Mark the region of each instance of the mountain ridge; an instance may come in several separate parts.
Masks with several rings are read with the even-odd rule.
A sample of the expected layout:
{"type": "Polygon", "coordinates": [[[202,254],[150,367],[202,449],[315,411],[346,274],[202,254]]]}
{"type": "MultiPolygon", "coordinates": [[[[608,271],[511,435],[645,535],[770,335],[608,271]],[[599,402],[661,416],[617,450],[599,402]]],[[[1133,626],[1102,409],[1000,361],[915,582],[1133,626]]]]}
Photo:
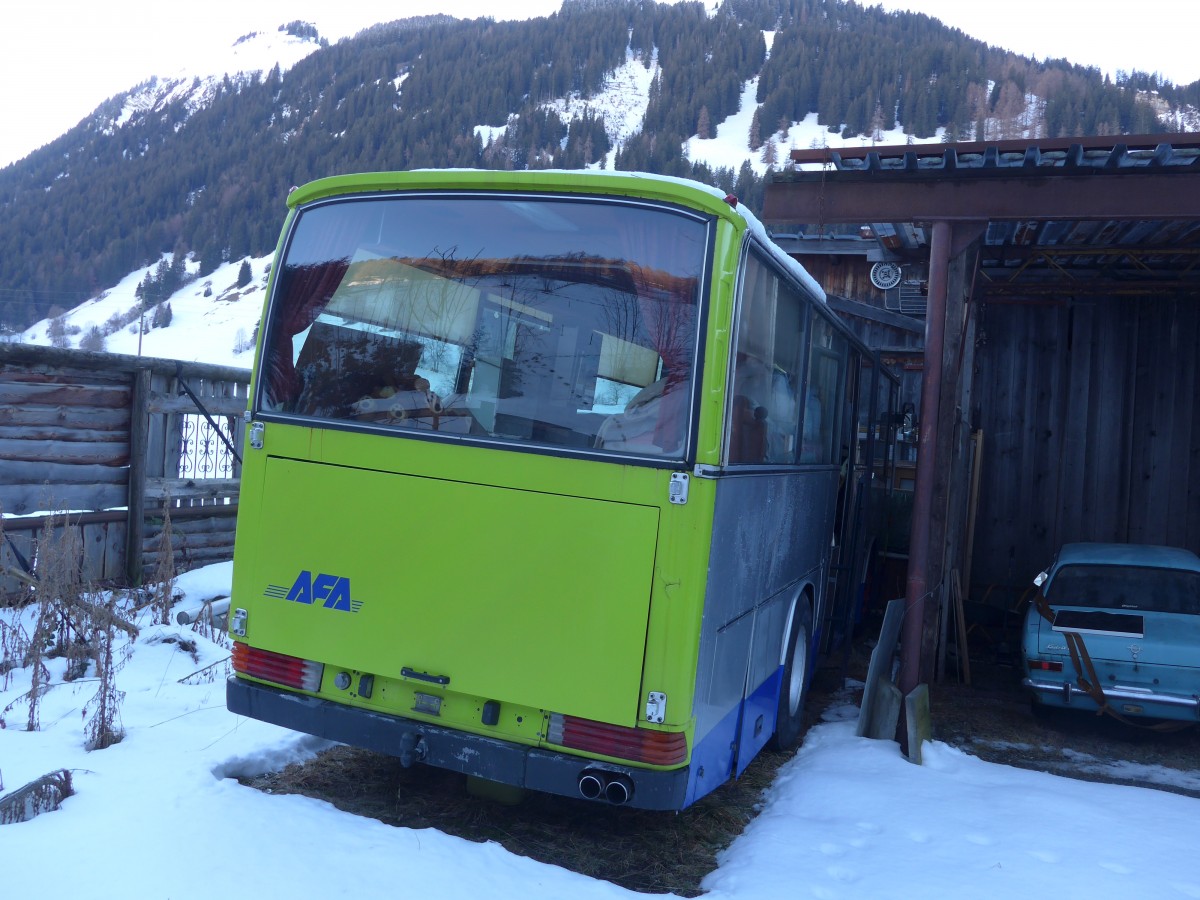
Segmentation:
{"type": "Polygon", "coordinates": [[[429,17],[380,24],[330,46],[309,23],[291,22],[276,33],[245,35],[210,71],[155,78],[111,99],[78,126],[0,175],[0,330],[14,331],[85,300],[167,253],[190,259],[200,275],[247,256],[264,257],[275,244],[288,187],[330,173],[413,167],[553,168],[608,167],[691,177],[734,192],[755,209],[767,170],[784,166],[791,147],[1047,136],[1053,132],[1139,133],[1200,128],[1195,99],[1200,83],[1181,89],[1138,72],[1116,86],[1091,68],[1023,60],[916,13],[884,13],[835,0],[728,0],[711,13],[695,2],[664,6],[642,0],[571,0],[550,17],[517,22],[429,17]]]}

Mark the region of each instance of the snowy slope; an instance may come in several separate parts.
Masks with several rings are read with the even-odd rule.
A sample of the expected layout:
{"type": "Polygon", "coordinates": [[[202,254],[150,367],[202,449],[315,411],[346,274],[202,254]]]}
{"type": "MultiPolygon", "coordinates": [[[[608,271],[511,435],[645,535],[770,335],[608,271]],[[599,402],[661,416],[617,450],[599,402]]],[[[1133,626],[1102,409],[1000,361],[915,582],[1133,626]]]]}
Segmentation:
{"type": "MultiPolygon", "coordinates": [[[[269,259],[251,260],[254,278],[246,290],[233,290],[240,260],[226,265],[202,281],[188,285],[170,299],[173,318],[168,328],[152,329],[139,336],[133,324],[105,336],[105,351],[250,367],[253,354],[249,344],[260,315],[269,259]],[[214,338],[202,344],[193,339],[199,327],[214,338]]],[[[146,83],[125,96],[122,111],[104,126],[116,129],[136,116],[148,114],[173,99],[185,96],[194,109],[204,105],[225,73],[265,71],[278,63],[283,71],[318,48],[314,42],[276,32],[251,35],[211,59],[206,72],[191,71],[146,83]]],[[[611,73],[602,92],[588,99],[574,95],[548,105],[566,120],[588,109],[604,118],[615,145],[640,131],[648,103],[649,88],[658,67],[656,54],[648,63],[630,50],[623,65],[611,73]]],[[[736,170],[748,159],[760,175],[768,169],[760,154],[748,150],[748,136],[755,107],[756,77],[745,84],[740,112],[716,125],[716,136],[705,141],[693,136],[686,148],[691,159],[736,170]]],[[[134,289],[155,266],[136,271],[98,296],[69,311],[63,318],[67,346],[76,347],[93,326],[103,329],[109,320],[137,307],[134,289]]],[[[786,135],[773,135],[780,165],[792,147],[840,146],[865,142],[865,138],[845,140],[818,123],[812,114],[803,122],[795,123],[786,135]]],[[[41,321],[16,338],[17,342],[50,344],[49,321],[41,321]]],[[[904,141],[902,132],[896,131],[880,136],[884,143],[904,141]]],[[[485,141],[504,129],[478,128],[485,141]]],[[[774,33],[766,32],[768,48],[774,33]]]]}
{"type": "MultiPolygon", "coordinates": [[[[140,353],[146,355],[200,360],[249,367],[253,353],[247,346],[259,317],[268,259],[253,260],[255,289],[231,293],[240,260],[224,267],[204,283],[190,285],[170,299],[174,318],[169,328],[153,330],[142,336],[140,353]],[[216,349],[199,351],[189,336],[199,327],[214,330],[216,349]],[[204,297],[204,287],[210,287],[214,297],[204,297]]],[[[266,71],[276,64],[284,71],[318,48],[316,43],[280,32],[252,33],[208,60],[203,72],[195,70],[152,81],[124,95],[122,110],[103,126],[116,129],[134,117],[152,112],[173,98],[186,97],[194,110],[207,103],[225,73],[266,71]]],[[[567,121],[587,110],[603,116],[614,148],[641,130],[648,103],[650,85],[659,67],[656,53],[648,61],[628,49],[624,64],[609,74],[603,89],[591,98],[575,94],[545,105],[567,121]]],[[[711,167],[738,170],[746,160],[760,176],[769,169],[762,148],[754,152],[748,147],[758,84],[757,76],[744,83],[739,112],[714,125],[714,138],[691,137],[684,146],[688,157],[711,167]]],[[[939,142],[941,135],[920,142],[904,134],[900,123],[878,133],[844,138],[811,115],[794,123],[785,131],[762,136],[774,146],[775,169],[785,166],[792,149],[939,142]]],[[[112,315],[136,306],[133,290],[150,269],[142,269],[65,315],[68,345],[76,347],[91,325],[102,326],[112,315]]],[[[1024,112],[1013,120],[987,120],[988,137],[1006,136],[1039,137],[1041,97],[1027,95],[1024,112]]],[[[138,354],[137,330],[127,328],[106,338],[106,351],[138,354]]],[[[22,343],[50,343],[45,320],[15,338],[22,343]]],[[[479,125],[475,130],[486,143],[502,134],[505,129],[479,125]]],[[[764,32],[769,55],[775,32],[764,32]]],[[[615,148],[604,163],[611,169],[615,148]]]]}
{"type": "Polygon", "coordinates": [[[296,37],[280,31],[270,32],[253,32],[240,38],[230,46],[221,48],[206,56],[202,66],[191,66],[162,77],[152,79],[115,98],[121,103],[119,111],[113,114],[109,104],[102,105],[93,124],[100,132],[111,134],[127,124],[150,115],[176,100],[185,100],[191,114],[210,104],[217,87],[227,74],[235,83],[256,73],[267,72],[277,65],[283,73],[320,47],[314,39],[296,37]]]}
{"type": "MultiPolygon", "coordinates": [[[[210,275],[186,285],[169,299],[172,315],[170,325],[164,328],[149,328],[152,309],[147,310],[144,320],[147,331],[139,337],[137,323],[133,322],[106,336],[103,349],[108,352],[192,361],[248,368],[252,365],[253,348],[250,342],[262,311],[270,257],[249,260],[253,276],[250,283],[239,290],[236,284],[241,261],[226,264],[210,275]]],[[[114,316],[126,317],[139,306],[134,291],[155,265],[134,272],[107,291],[75,308],[63,316],[68,346],[77,347],[92,326],[103,328],[114,316]]],[[[49,321],[44,319],[16,338],[17,343],[51,345],[49,321]]]]}

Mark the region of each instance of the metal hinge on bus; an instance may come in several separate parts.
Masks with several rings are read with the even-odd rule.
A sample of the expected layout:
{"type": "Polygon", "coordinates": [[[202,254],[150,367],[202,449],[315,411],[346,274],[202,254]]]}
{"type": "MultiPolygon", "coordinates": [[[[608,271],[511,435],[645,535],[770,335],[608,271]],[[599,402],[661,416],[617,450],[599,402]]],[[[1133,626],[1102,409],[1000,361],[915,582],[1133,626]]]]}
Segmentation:
{"type": "Polygon", "coordinates": [[[667,695],[662,692],[650,691],[646,707],[646,721],[658,724],[665,722],[666,711],[667,695]]]}
{"type": "Polygon", "coordinates": [[[263,449],[264,444],[264,439],[265,425],[261,422],[251,422],[249,432],[249,443],[251,448],[257,450],[263,449]]]}
{"type": "Polygon", "coordinates": [[[686,504],[688,499],[689,483],[689,474],[681,472],[673,472],[670,477],[669,490],[669,499],[670,503],[680,505],[686,504]]]}

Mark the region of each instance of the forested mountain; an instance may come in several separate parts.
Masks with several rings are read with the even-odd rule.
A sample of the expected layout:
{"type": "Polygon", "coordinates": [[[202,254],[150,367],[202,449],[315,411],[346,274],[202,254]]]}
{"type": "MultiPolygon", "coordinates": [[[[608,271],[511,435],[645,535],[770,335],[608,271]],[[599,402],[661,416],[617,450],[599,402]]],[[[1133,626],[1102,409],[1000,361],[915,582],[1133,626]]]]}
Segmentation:
{"type": "Polygon", "coordinates": [[[735,192],[754,209],[761,197],[763,172],[793,125],[813,113],[831,137],[877,136],[897,128],[917,140],[1176,131],[1188,125],[1200,104],[1200,82],[1180,87],[1139,72],[1111,82],[1098,71],[1061,61],[1035,62],[977,41],[924,15],[886,12],[838,0],[727,0],[711,14],[699,2],[660,6],[650,0],[567,0],[554,16],[519,22],[428,17],[383,24],[330,46],[304,22],[283,26],[294,37],[311,42],[310,53],[290,67],[182,85],[144,84],[105,103],[84,123],[0,174],[0,331],[19,330],[59,308],[69,308],[164,254],[191,255],[204,273],[224,261],[268,253],[277,239],[288,187],[332,173],[421,167],[568,168],[596,165],[693,177],[735,192]],[[689,137],[709,138],[752,95],[757,103],[741,166],[714,167],[685,153],[689,137]],[[649,86],[623,125],[598,98],[610,89],[615,73],[638,68],[649,86]]]}

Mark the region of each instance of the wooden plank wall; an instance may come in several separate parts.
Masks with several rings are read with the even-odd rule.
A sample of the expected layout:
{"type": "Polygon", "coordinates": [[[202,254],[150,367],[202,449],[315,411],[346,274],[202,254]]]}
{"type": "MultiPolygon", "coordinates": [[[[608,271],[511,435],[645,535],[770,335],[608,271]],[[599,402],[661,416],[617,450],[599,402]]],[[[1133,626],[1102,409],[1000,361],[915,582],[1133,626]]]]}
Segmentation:
{"type": "Polygon", "coordinates": [[[25,515],[49,509],[101,509],[125,504],[129,455],[130,387],[129,376],[65,365],[60,368],[41,366],[26,368],[6,366],[0,384],[0,458],[4,464],[4,477],[0,481],[0,502],[6,515],[25,515]]]}
{"type": "Polygon", "coordinates": [[[987,304],[980,330],[975,396],[984,435],[980,506],[977,520],[971,591],[977,598],[992,587],[990,602],[1014,603],[1063,542],[1084,540],[1169,544],[1200,552],[1200,378],[1195,356],[1200,343],[1200,304],[1191,299],[1091,298],[1057,304],[987,304]]]}
{"type": "MultiPolygon", "coordinates": [[[[241,450],[240,416],[246,405],[248,370],[163,360],[0,343],[0,507],[4,514],[5,540],[0,545],[0,567],[20,569],[36,560],[38,544],[49,524],[52,534],[62,531],[62,511],[69,510],[69,527],[78,529],[84,550],[84,577],[96,583],[125,583],[131,570],[150,578],[157,563],[165,502],[170,504],[175,561],[179,571],[232,556],[240,467],[235,464],[227,478],[178,477],[182,429],[199,418],[195,404],[179,387],[182,378],[241,450]],[[132,543],[140,549],[138,561],[128,559],[129,516],[142,511],[132,543]],[[148,374],[150,388],[143,399],[133,386],[148,374]],[[136,460],[130,446],[143,444],[146,451],[136,460]],[[145,404],[138,418],[132,413],[136,403],[145,404]]],[[[20,580],[0,575],[0,598],[21,592],[20,580]]]]}
{"type": "Polygon", "coordinates": [[[882,308],[884,304],[884,294],[870,282],[871,264],[864,255],[829,255],[807,254],[797,258],[809,273],[828,293],[857,300],[882,308]]]}

